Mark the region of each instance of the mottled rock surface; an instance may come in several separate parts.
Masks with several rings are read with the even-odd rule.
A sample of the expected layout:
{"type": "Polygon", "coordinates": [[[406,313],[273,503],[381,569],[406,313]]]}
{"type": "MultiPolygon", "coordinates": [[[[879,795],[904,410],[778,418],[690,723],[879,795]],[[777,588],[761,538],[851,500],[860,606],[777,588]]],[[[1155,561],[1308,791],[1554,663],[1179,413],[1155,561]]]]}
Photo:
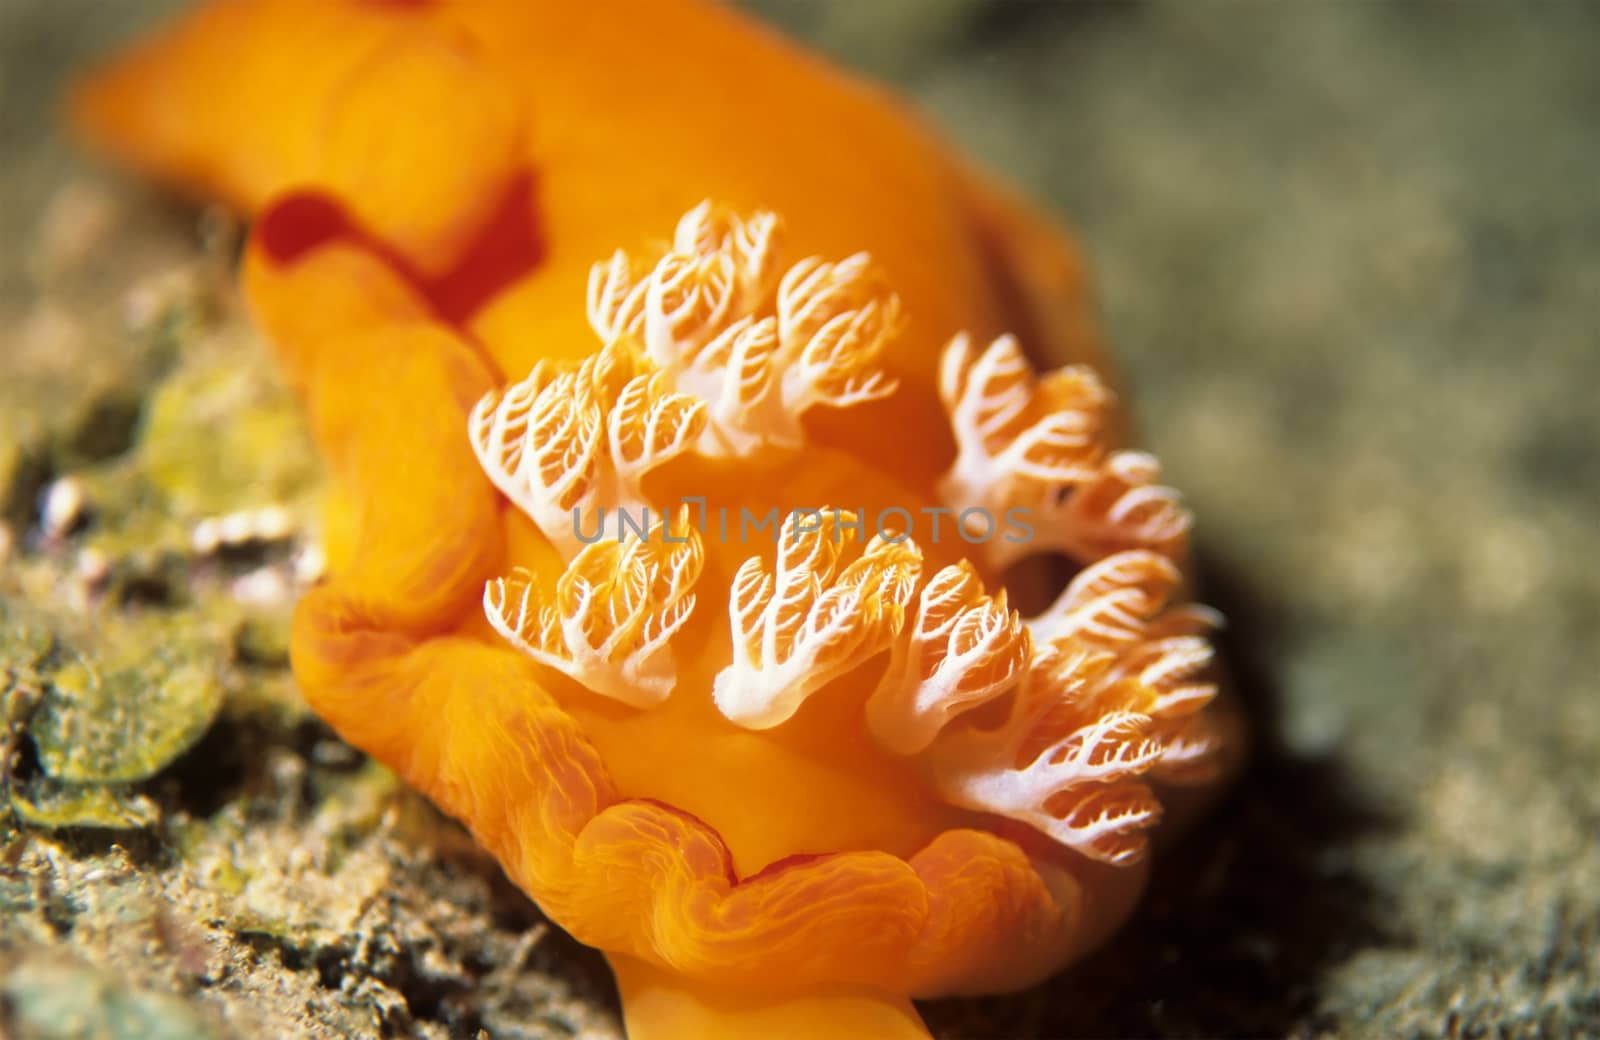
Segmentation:
{"type": "MultiPolygon", "coordinates": [[[[1151,900],[1113,947],[1057,982],[1019,997],[928,1006],[940,1037],[1262,1036],[1521,1037],[1600,1035],[1600,335],[1600,9],[1591,5],[926,3],[764,0],[760,9],[848,63],[898,84],[971,151],[1045,198],[1079,233],[1143,432],[1196,509],[1208,597],[1230,615],[1228,641],[1259,731],[1253,768],[1217,814],[1162,860],[1151,900]]],[[[284,628],[296,588],[315,574],[315,468],[296,417],[228,287],[235,229],[93,168],[54,136],[56,97],[71,69],[174,3],[6,0],[0,22],[0,648],[0,1033],[31,1037],[616,1037],[613,1002],[598,959],[552,931],[457,830],[333,738],[299,703],[284,665],[284,628]]]]}

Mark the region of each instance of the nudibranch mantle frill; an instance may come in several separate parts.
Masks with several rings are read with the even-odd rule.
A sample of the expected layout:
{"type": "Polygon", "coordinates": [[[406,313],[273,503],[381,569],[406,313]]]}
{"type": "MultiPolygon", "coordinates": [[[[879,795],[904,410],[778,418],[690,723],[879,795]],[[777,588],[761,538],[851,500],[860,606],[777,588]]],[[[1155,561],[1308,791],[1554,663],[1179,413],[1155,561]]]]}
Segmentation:
{"type": "MultiPolygon", "coordinates": [[[[765,212],[744,220],[706,202],[682,218],[671,249],[640,277],[625,254],[594,266],[588,303],[596,351],[573,366],[538,365],[527,379],[481,398],[470,417],[471,443],[488,477],[534,525],[558,557],[487,583],[483,602],[490,625],[514,647],[585,689],[549,685],[564,709],[624,730],[658,775],[637,780],[640,792],[678,791],[654,803],[618,803],[583,829],[576,847],[615,864],[657,855],[692,831],[705,852],[698,878],[680,858],[671,881],[622,896],[614,864],[604,885],[653,924],[702,912],[745,924],[724,936],[723,953],[688,952],[646,928],[601,944],[735,985],[762,984],[742,973],[924,993],[970,987],[975,961],[988,985],[1055,963],[1077,944],[1085,911],[1075,866],[1127,869],[1140,859],[1161,807],[1148,782],[1193,783],[1214,778],[1220,737],[1209,716],[1212,612],[1178,601],[1182,575],[1173,559],[1189,523],[1173,492],[1154,483],[1153,459],[1107,446],[1103,415],[1112,395],[1083,365],[1037,377],[1010,336],[976,352],[964,335],[947,346],[940,389],[960,451],[949,472],[929,487],[899,486],[861,457],[842,464],[824,491],[851,504],[797,497],[762,537],[749,537],[745,487],[776,486],[766,475],[804,447],[803,412],[901,393],[876,364],[898,323],[899,302],[865,257],[802,260],[778,275],[782,222],[765,212]],[[737,773],[719,745],[767,752],[782,784],[786,728],[822,699],[833,754],[801,727],[798,748],[859,788],[924,789],[896,808],[925,814],[920,847],[901,857],[828,847],[812,820],[790,816],[763,823],[757,839],[739,817],[766,817],[759,778],[737,773]],[[992,516],[1042,503],[1037,540],[1019,538],[1002,563],[1039,551],[1070,551],[1083,567],[1048,609],[1029,619],[1010,609],[992,557],[931,564],[932,550],[980,553],[980,532],[954,529],[963,513],[992,516]],[[1027,851],[994,835],[997,817],[1037,832],[1027,851]],[[755,919],[732,910],[749,899],[768,907],[795,899],[794,913],[755,919]],[[623,716],[592,703],[596,695],[626,706],[623,716]],[[943,514],[944,538],[924,528],[943,514]]],[[[866,817],[852,833],[857,847],[897,849],[902,821],[866,817]]],[[[812,808],[815,813],[851,816],[851,802],[812,808]]],[[[621,745],[601,757],[610,765],[631,754],[621,745]]]]}

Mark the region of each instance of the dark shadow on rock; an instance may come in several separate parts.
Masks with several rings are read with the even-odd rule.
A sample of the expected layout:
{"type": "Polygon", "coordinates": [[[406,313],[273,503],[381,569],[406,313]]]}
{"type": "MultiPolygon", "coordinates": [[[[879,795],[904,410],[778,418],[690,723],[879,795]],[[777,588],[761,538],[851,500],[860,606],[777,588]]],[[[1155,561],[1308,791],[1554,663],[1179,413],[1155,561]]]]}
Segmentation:
{"type": "Polygon", "coordinates": [[[1281,743],[1277,673],[1269,648],[1284,643],[1280,610],[1219,561],[1202,557],[1198,567],[1205,600],[1223,610],[1230,622],[1220,641],[1252,729],[1251,761],[1231,792],[1183,841],[1159,855],[1151,887],[1139,911],[1108,947],[1048,984],[1016,997],[932,1002],[922,1006],[929,1025],[943,1040],[1298,1035],[1315,1030],[1318,983],[1325,971],[1361,947],[1393,942],[1381,896],[1352,866],[1347,850],[1358,836],[1397,825],[1365,797],[1337,759],[1300,757],[1281,743]]]}
{"type": "Polygon", "coordinates": [[[317,799],[312,772],[304,767],[316,742],[337,740],[332,730],[318,720],[307,719],[285,730],[270,720],[247,715],[223,713],[196,744],[166,767],[147,787],[169,813],[178,812],[202,821],[229,807],[239,805],[254,816],[302,813],[317,799]],[[299,768],[274,772],[272,765],[275,754],[299,768]]]}
{"type": "Polygon", "coordinates": [[[1082,29],[1086,23],[1140,17],[1147,7],[1143,0],[1016,0],[1005,2],[980,4],[975,7],[966,36],[966,43],[978,48],[1011,40],[1020,36],[1056,36],[1082,29]]]}
{"type": "Polygon", "coordinates": [[[524,968],[560,979],[571,988],[573,995],[592,1005],[605,1008],[620,1019],[621,1002],[612,973],[603,953],[581,943],[545,916],[538,906],[496,867],[492,867],[493,917],[495,926],[515,933],[543,927],[544,933],[530,954],[524,968]]]}

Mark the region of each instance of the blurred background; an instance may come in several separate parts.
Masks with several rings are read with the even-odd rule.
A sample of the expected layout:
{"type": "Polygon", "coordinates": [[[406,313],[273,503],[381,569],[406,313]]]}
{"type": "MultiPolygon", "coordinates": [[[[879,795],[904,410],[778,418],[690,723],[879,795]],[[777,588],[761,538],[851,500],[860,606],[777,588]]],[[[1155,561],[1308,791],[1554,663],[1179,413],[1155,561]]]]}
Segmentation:
{"type": "MultiPolygon", "coordinates": [[[[1139,428],[1195,511],[1206,598],[1229,614],[1228,646],[1259,733],[1253,767],[1219,812],[1161,862],[1151,899],[1113,947],[1059,981],[1016,998],[931,1004],[926,1014],[940,1037],[1514,1037],[1600,1035],[1600,206],[1600,7],[1592,4],[759,0],[751,9],[847,65],[893,85],[967,151],[1042,200],[1078,236],[1139,428]]],[[[162,1024],[166,1036],[348,1035],[540,1037],[616,1035],[612,1001],[594,958],[552,933],[452,833],[333,743],[284,690],[280,625],[303,562],[286,536],[204,565],[199,591],[173,578],[205,548],[161,518],[236,508],[236,488],[183,450],[208,431],[183,415],[235,416],[274,446],[240,445],[289,516],[300,516],[312,483],[304,458],[282,459],[295,421],[227,290],[228,222],[175,204],[89,164],[57,136],[59,90],[76,68],[179,4],[162,0],[0,0],[0,568],[8,719],[55,664],[38,641],[95,644],[63,586],[110,583],[130,613],[187,632],[222,624],[228,672],[163,760],[54,788],[49,726],[0,747],[29,827],[0,848],[0,1025],[30,1036],[153,1035],[52,1032],[52,1009],[162,1024]],[[256,612],[226,614],[243,581],[256,612]]]]}

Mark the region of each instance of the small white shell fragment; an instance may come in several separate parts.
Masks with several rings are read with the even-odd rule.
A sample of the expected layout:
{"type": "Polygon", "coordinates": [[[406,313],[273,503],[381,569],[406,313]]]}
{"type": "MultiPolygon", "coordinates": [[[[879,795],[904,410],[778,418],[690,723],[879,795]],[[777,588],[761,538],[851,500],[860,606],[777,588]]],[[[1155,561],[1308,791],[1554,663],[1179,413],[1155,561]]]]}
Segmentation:
{"type": "Polygon", "coordinates": [[[69,476],[53,481],[44,492],[40,517],[41,527],[47,537],[57,539],[64,537],[74,528],[82,517],[88,502],[87,493],[80,478],[69,476]]]}
{"type": "Polygon", "coordinates": [[[220,517],[208,517],[198,521],[191,533],[191,547],[197,555],[210,555],[225,547],[238,547],[252,542],[279,543],[289,540],[295,533],[297,525],[293,512],[285,505],[275,504],[254,510],[233,512],[220,517]]]}
{"type": "Polygon", "coordinates": [[[275,606],[286,602],[291,598],[293,591],[288,577],[280,567],[266,566],[252,571],[235,580],[230,588],[233,598],[242,603],[260,606],[275,606]]]}
{"type": "Polygon", "coordinates": [[[258,510],[253,514],[253,534],[256,539],[265,542],[279,542],[287,540],[294,532],[296,526],[293,514],[288,508],[282,505],[271,505],[258,510]]]}
{"type": "Polygon", "coordinates": [[[191,549],[198,555],[211,555],[217,551],[221,543],[221,537],[220,522],[215,518],[205,518],[196,523],[191,533],[191,549]]]}
{"type": "Polygon", "coordinates": [[[110,560],[103,552],[95,548],[91,547],[85,549],[78,555],[76,563],[76,574],[81,581],[91,587],[98,586],[110,576],[110,560]]]}
{"type": "Polygon", "coordinates": [[[248,512],[238,511],[223,516],[218,522],[218,534],[222,544],[232,546],[243,544],[252,538],[254,526],[252,515],[248,512]]]}
{"type": "Polygon", "coordinates": [[[326,571],[326,559],[325,552],[319,544],[313,543],[305,546],[294,555],[291,566],[294,579],[299,585],[309,585],[321,579],[326,571]]]}

